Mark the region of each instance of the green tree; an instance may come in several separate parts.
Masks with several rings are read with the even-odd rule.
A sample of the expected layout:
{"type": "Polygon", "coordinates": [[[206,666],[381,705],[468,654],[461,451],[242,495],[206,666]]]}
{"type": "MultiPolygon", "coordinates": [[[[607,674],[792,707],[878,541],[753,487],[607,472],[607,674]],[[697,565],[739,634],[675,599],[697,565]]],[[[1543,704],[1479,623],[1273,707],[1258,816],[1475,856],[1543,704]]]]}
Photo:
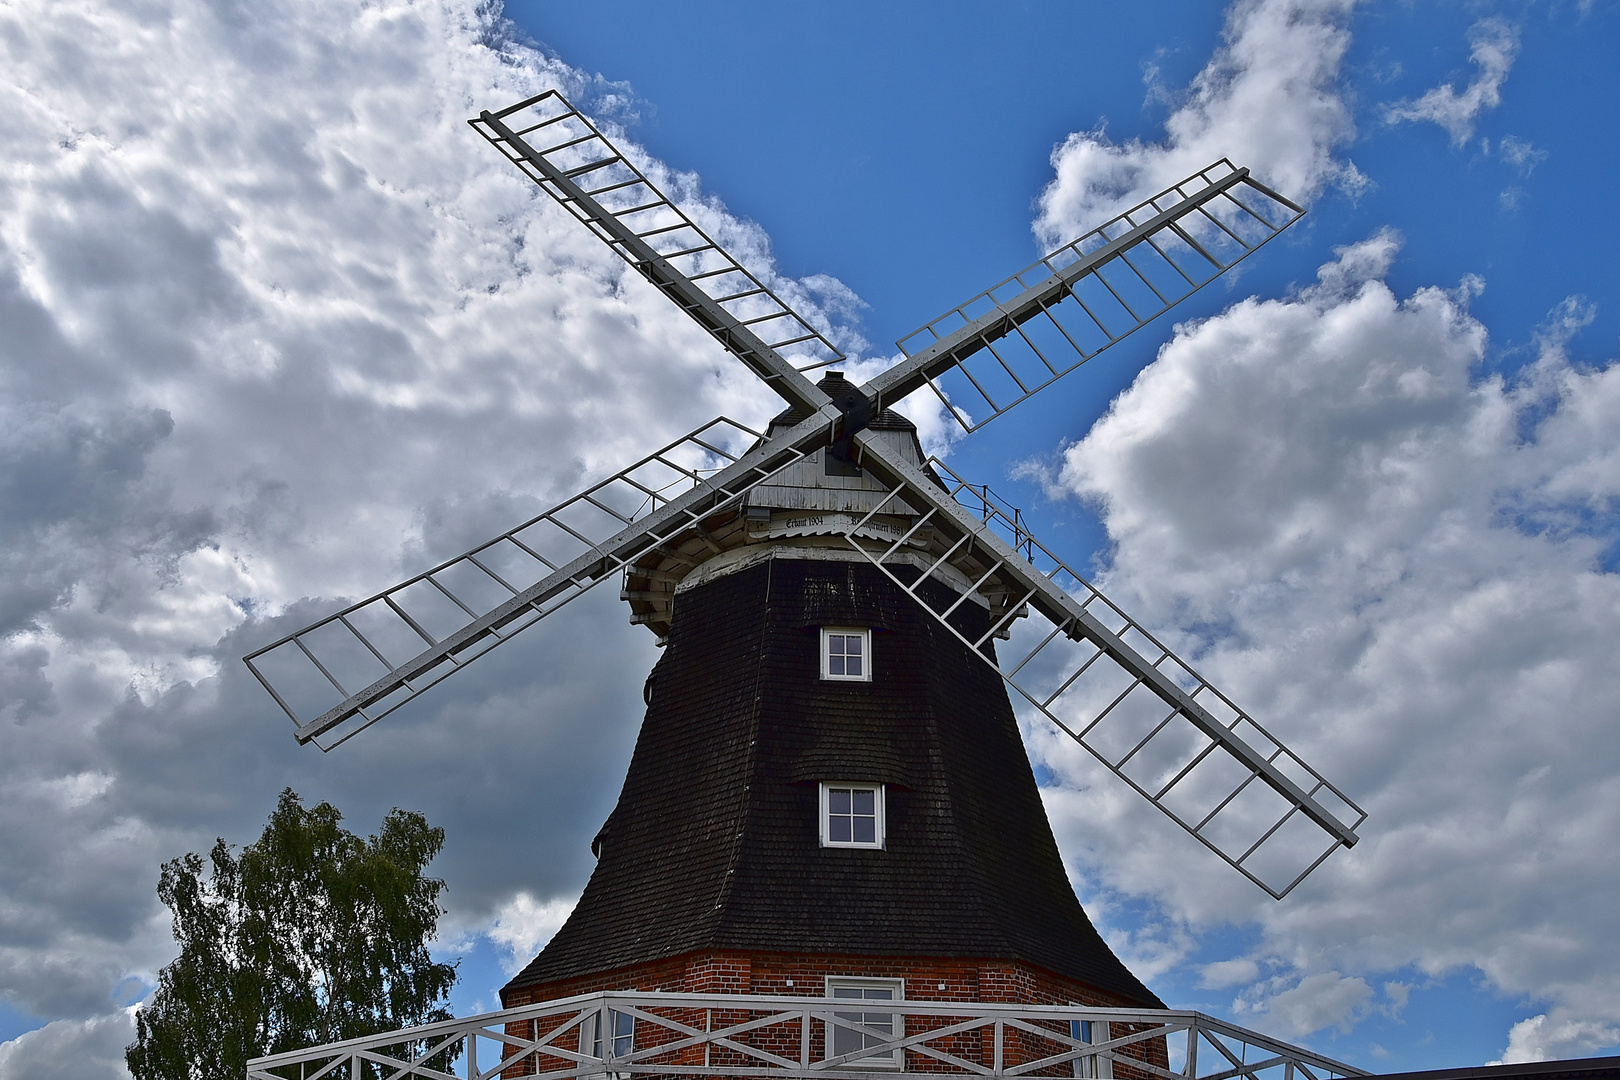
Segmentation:
{"type": "Polygon", "coordinates": [[[373,837],[361,839],[341,826],[341,814],[326,801],[308,809],[291,789],[284,790],[261,837],[236,856],[222,838],[211,851],[212,876],[203,881],[203,859],[193,852],[162,866],[157,894],[171,912],[180,955],[160,972],[156,989],[137,1012],[137,1039],[125,1053],[134,1080],[240,1080],[250,1058],[449,1018],[444,999],[457,978],[454,965],[433,962],[426,945],[436,933],[442,882],[422,872],[443,846],[444,830],[430,826],[421,814],[394,809],[373,837]]]}

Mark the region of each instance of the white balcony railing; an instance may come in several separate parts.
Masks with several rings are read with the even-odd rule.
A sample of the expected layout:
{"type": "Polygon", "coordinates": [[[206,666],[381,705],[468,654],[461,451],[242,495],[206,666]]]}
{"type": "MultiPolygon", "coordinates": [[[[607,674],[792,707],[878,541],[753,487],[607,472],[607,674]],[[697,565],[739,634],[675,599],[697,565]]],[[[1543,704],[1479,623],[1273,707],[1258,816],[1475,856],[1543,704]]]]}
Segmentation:
{"type": "Polygon", "coordinates": [[[548,1080],[628,1080],[633,1076],[772,1077],[832,1080],[939,1080],[941,1076],[1115,1078],[1126,1080],[1321,1080],[1366,1075],[1362,1070],[1196,1012],[922,1001],[841,1003],[827,998],[604,992],[551,1001],[255,1059],[248,1064],[248,1080],[493,1080],[498,1077],[535,1076],[548,1080]]]}

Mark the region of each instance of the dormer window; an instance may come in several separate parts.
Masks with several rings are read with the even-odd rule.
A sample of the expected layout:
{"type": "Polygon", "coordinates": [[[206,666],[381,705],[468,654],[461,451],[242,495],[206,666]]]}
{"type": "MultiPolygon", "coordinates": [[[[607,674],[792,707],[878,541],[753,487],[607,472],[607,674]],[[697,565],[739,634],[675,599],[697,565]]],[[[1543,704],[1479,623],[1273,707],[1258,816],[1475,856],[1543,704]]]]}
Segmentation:
{"type": "Polygon", "coordinates": [[[871,633],[869,629],[844,628],[823,628],[821,632],[821,678],[827,680],[852,681],[871,681],[871,633]]]}
{"type": "Polygon", "coordinates": [[[821,782],[820,789],[821,846],[826,847],[885,848],[885,790],[883,785],[839,782],[821,782]]]}

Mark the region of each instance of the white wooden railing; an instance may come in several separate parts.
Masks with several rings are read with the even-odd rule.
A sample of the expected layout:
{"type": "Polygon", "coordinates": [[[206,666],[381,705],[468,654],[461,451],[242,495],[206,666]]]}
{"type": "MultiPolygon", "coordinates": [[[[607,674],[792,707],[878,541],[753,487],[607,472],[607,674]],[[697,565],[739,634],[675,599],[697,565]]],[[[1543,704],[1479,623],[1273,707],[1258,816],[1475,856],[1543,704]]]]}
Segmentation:
{"type": "Polygon", "coordinates": [[[1135,1010],[939,1001],[839,1002],[827,998],[604,992],[545,1002],[254,1059],[247,1065],[248,1080],[493,1080],[498,1077],[536,1076],[545,1080],[628,1080],[633,1076],[772,1077],[832,1080],[937,1080],[942,1076],[1116,1078],[1123,1080],[1319,1080],[1366,1075],[1362,1070],[1200,1013],[1174,1010],[1135,1010]]]}

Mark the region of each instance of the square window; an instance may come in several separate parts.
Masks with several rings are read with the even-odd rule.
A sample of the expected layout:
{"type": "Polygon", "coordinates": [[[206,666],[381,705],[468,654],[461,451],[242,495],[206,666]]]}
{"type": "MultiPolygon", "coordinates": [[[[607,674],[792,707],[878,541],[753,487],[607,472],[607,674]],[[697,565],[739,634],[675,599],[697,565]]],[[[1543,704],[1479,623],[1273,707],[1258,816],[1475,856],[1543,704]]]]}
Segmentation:
{"type": "MultiPolygon", "coordinates": [[[[826,1055],[830,1058],[870,1051],[905,1035],[904,1014],[887,1011],[836,1011],[827,1027],[826,1055]]],[[[904,981],[900,979],[860,978],[829,976],[826,981],[828,997],[837,1001],[854,1003],[891,1002],[904,999],[904,981]]],[[[901,1069],[904,1064],[904,1049],[877,1050],[847,1062],[847,1067],[854,1069],[901,1069]]]]}
{"type": "Polygon", "coordinates": [[[831,782],[823,782],[820,787],[821,844],[825,847],[883,848],[885,844],[884,825],[884,785],[831,782]]]}
{"type": "Polygon", "coordinates": [[[823,628],[821,632],[821,677],[828,680],[871,681],[870,630],[849,628],[823,628]]]}

